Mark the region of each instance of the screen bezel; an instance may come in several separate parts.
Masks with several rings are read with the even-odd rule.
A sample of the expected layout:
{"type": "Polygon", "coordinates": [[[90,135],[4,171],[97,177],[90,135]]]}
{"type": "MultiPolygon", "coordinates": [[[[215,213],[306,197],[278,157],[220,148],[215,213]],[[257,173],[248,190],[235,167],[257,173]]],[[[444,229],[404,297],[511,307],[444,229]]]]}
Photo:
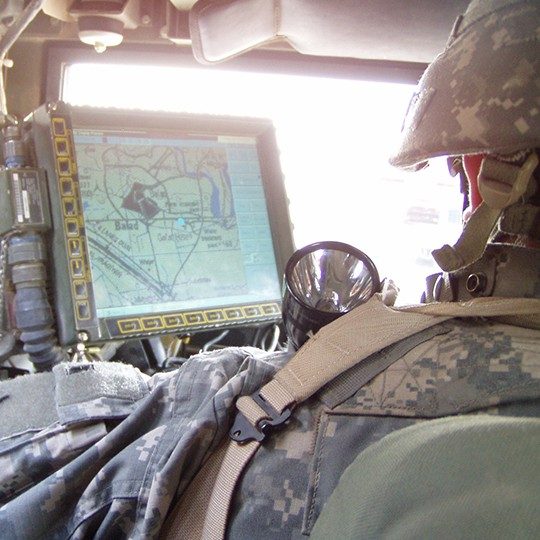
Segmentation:
{"type": "Polygon", "coordinates": [[[255,138],[257,147],[280,288],[286,262],[294,250],[287,200],[272,123],[268,119],[241,118],[210,115],[73,107],[60,103],[43,107],[33,115],[34,133],[37,163],[44,165],[47,171],[53,218],[52,244],[54,263],[52,270],[59,339],[64,346],[81,340],[81,331],[90,343],[118,339],[137,338],[170,333],[188,333],[212,329],[277,322],[281,320],[281,299],[271,299],[251,305],[244,304],[219,306],[210,308],[102,318],[98,317],[94,301],[90,264],[72,133],[72,128],[115,130],[119,128],[135,130],[157,128],[164,131],[187,133],[193,136],[242,136],[255,138]]]}

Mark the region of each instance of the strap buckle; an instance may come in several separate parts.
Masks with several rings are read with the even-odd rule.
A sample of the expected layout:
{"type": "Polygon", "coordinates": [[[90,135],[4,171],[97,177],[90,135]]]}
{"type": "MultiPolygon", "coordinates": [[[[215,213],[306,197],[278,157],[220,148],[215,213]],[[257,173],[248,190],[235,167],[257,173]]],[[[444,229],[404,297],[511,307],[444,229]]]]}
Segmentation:
{"type": "Polygon", "coordinates": [[[245,443],[254,440],[261,442],[265,437],[270,428],[283,424],[291,417],[291,410],[288,406],[279,414],[257,391],[250,396],[261,408],[266,413],[267,417],[260,419],[255,426],[238,410],[232,427],[229,432],[230,438],[239,443],[245,443]]]}

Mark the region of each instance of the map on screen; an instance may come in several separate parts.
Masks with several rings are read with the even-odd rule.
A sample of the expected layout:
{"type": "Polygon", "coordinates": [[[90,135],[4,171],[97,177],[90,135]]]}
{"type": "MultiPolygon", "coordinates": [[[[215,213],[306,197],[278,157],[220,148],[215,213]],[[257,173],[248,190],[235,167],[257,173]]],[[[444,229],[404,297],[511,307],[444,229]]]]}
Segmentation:
{"type": "Polygon", "coordinates": [[[278,299],[280,294],[269,227],[259,169],[255,140],[248,137],[233,140],[172,138],[135,134],[128,135],[75,129],[74,134],[80,188],[97,312],[100,317],[169,310],[221,304],[267,297],[269,293],[278,299]]]}

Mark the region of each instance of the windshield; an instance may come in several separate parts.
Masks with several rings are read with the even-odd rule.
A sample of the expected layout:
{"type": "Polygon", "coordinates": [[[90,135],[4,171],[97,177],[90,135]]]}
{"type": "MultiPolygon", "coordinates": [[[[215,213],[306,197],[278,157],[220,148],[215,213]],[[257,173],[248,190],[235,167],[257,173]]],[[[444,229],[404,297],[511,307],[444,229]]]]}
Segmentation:
{"type": "Polygon", "coordinates": [[[336,240],[351,244],[365,252],[373,259],[382,277],[392,278],[400,288],[399,304],[417,302],[423,289],[425,276],[438,270],[430,255],[431,250],[458,237],[461,226],[461,201],[457,181],[449,176],[445,162],[434,162],[422,173],[409,174],[391,167],[387,161],[397,143],[405,110],[414,87],[408,84],[317,77],[141,65],[114,65],[81,63],[68,66],[63,79],[62,99],[72,104],[261,117],[269,118],[274,122],[286,187],[296,248],[321,240],[336,240]]]}

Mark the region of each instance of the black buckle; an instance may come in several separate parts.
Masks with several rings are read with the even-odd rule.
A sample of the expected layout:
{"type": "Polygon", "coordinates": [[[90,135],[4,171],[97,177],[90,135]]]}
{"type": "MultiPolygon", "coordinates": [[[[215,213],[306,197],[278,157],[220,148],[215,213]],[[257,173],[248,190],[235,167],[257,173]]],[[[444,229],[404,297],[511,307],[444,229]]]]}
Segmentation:
{"type": "Polygon", "coordinates": [[[291,415],[291,408],[285,408],[282,413],[278,413],[257,391],[250,396],[264,411],[268,417],[261,419],[254,427],[240,411],[237,412],[233,425],[229,432],[230,438],[240,443],[244,443],[253,440],[260,442],[264,439],[270,428],[280,425],[287,421],[291,415]]]}

